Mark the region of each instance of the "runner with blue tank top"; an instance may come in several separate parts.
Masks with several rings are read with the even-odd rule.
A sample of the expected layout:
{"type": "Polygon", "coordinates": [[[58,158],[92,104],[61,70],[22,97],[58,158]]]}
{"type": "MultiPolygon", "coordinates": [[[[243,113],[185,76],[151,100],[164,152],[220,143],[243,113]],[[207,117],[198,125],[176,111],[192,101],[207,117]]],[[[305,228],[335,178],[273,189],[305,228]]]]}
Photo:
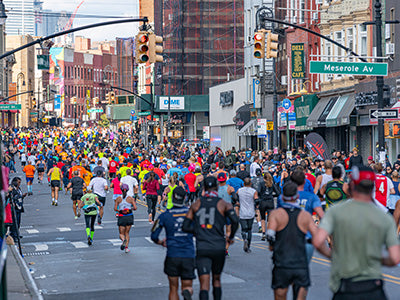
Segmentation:
{"type": "Polygon", "coordinates": [[[393,171],[391,174],[391,178],[395,192],[395,194],[390,194],[388,200],[387,204],[387,208],[388,208],[390,213],[393,215],[394,212],[396,207],[396,204],[400,198],[399,183],[400,185],[399,179],[399,175],[397,171],[393,171]]]}

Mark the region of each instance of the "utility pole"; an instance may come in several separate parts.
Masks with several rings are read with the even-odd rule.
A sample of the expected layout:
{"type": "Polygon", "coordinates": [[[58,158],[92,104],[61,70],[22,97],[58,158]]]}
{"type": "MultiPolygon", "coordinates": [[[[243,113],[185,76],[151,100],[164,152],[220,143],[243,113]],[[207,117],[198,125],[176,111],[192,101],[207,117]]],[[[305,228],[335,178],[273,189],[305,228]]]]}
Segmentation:
{"type": "Polygon", "coordinates": [[[170,141],[169,135],[171,127],[171,118],[170,101],[170,95],[171,77],[170,71],[169,69],[168,86],[168,114],[167,131],[167,141],[170,141]]]}
{"type": "Polygon", "coordinates": [[[154,143],[154,127],[153,123],[154,113],[154,102],[155,102],[153,98],[154,97],[153,88],[153,82],[150,82],[149,87],[150,85],[150,89],[151,107],[150,106],[151,114],[151,122],[149,128],[150,126],[150,141],[154,143]]]}

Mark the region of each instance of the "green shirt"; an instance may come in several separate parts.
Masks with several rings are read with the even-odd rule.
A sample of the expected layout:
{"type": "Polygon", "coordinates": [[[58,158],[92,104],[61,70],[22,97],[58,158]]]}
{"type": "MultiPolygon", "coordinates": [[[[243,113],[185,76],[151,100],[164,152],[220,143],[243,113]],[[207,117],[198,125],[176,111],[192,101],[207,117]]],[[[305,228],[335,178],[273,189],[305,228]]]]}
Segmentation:
{"type": "Polygon", "coordinates": [[[83,196],[82,195],[81,201],[83,202],[84,206],[83,205],[84,214],[87,215],[97,215],[97,207],[96,201],[97,195],[96,195],[92,193],[88,193],[83,196]],[[92,207],[96,208],[96,209],[89,212],[85,212],[85,209],[91,207],[92,207]]]}
{"type": "Polygon", "coordinates": [[[358,281],[382,278],[381,267],[382,249],[383,245],[387,248],[399,244],[399,242],[396,232],[396,226],[392,217],[378,208],[375,204],[350,200],[345,202],[339,203],[328,210],[319,226],[333,236],[333,242],[330,287],[333,292],[337,292],[339,288],[341,279],[346,279],[353,278],[353,281],[358,281]]]}

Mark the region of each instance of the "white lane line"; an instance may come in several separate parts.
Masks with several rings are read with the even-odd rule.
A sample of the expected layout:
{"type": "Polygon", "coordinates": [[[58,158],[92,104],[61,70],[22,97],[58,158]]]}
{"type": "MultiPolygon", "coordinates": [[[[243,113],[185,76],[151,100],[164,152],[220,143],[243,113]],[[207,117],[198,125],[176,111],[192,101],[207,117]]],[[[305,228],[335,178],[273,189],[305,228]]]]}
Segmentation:
{"type": "Polygon", "coordinates": [[[48,250],[48,245],[46,244],[34,244],[35,248],[35,251],[44,251],[48,250]]]}
{"type": "Polygon", "coordinates": [[[66,232],[71,231],[71,228],[67,227],[58,227],[57,230],[59,230],[61,232],[66,232]]]}
{"type": "Polygon", "coordinates": [[[94,228],[96,230],[100,229],[104,229],[104,227],[103,226],[95,225],[94,228]]]}
{"type": "Polygon", "coordinates": [[[112,243],[114,247],[115,246],[120,246],[121,242],[122,243],[120,239],[109,239],[108,241],[112,243]]]}
{"type": "Polygon", "coordinates": [[[87,248],[89,247],[86,243],[82,242],[71,242],[72,245],[76,248],[87,248]]]}
{"type": "MultiPolygon", "coordinates": [[[[110,221],[102,221],[102,224],[117,224],[117,218],[116,220],[110,221]]],[[[134,219],[134,222],[148,222],[148,219],[134,219]]],[[[76,223],[73,224],[79,226],[85,225],[85,223],[78,222],[76,223]]]]}
{"type": "Polygon", "coordinates": [[[150,237],[145,237],[145,239],[149,242],[153,244],[154,243],[151,239],[150,237]]]}
{"type": "Polygon", "coordinates": [[[27,233],[32,234],[38,233],[40,232],[36,229],[26,229],[27,233]]]}

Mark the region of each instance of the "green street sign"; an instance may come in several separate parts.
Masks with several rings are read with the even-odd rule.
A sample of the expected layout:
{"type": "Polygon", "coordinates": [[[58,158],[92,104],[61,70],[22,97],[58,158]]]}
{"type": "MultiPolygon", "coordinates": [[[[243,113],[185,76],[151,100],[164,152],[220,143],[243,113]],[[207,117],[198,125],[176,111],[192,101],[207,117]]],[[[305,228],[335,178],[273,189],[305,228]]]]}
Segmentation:
{"type": "Polygon", "coordinates": [[[38,70],[49,70],[50,65],[49,60],[49,55],[37,55],[38,70]]]}
{"type": "Polygon", "coordinates": [[[336,62],[314,61],[310,61],[310,65],[309,72],[316,74],[338,74],[353,75],[376,76],[388,76],[388,63],[370,63],[348,62],[336,62]]]}
{"type": "Polygon", "coordinates": [[[101,108],[91,108],[93,109],[88,109],[88,113],[102,113],[103,111],[103,109],[101,108]]]}
{"type": "Polygon", "coordinates": [[[143,111],[145,112],[138,112],[137,115],[140,116],[148,116],[152,113],[148,111],[143,111]]]}
{"type": "Polygon", "coordinates": [[[0,111],[17,110],[21,110],[21,104],[0,104],[0,111]]]}

